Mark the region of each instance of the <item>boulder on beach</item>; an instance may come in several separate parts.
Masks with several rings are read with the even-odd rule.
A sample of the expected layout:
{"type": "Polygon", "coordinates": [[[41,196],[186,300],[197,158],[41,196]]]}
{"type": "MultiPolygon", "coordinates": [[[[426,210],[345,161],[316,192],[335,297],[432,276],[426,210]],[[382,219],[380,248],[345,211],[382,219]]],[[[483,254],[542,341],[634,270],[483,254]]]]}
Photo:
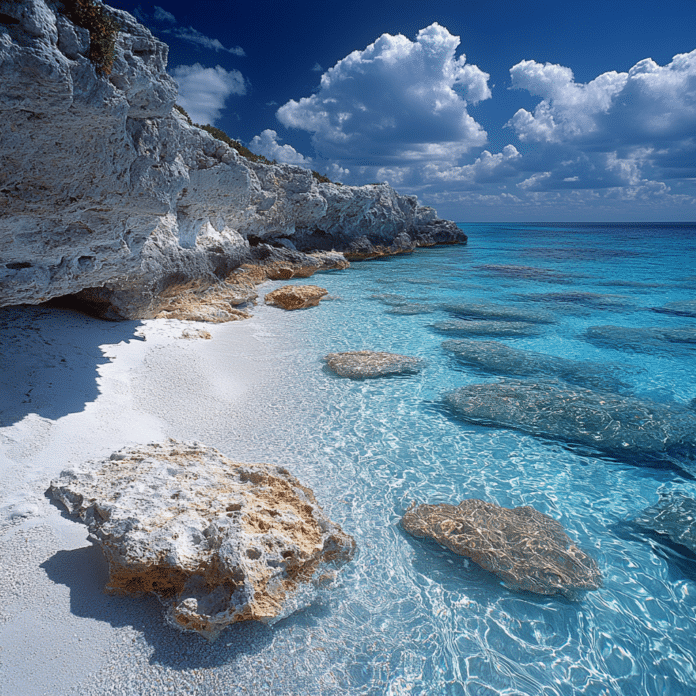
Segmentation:
{"type": "Polygon", "coordinates": [[[167,622],[183,630],[194,631],[213,641],[226,626],[247,619],[271,623],[292,613],[310,599],[313,586],[327,582],[336,569],[352,559],[356,542],[325,516],[311,491],[283,468],[264,464],[244,464],[231,461],[215,449],[196,443],[167,442],[123,449],[81,471],[66,471],[50,485],[52,495],[89,525],[90,539],[101,547],[108,562],[110,574],[106,592],[136,595],[152,592],[165,604],[167,622]]]}
{"type": "Polygon", "coordinates": [[[488,373],[504,375],[557,377],[567,382],[594,389],[615,391],[627,386],[611,374],[611,366],[584,361],[578,361],[522,349],[518,349],[497,341],[462,339],[442,342],[442,348],[454,355],[458,361],[471,367],[488,373]]]}
{"type": "Polygon", "coordinates": [[[669,463],[688,468],[696,455],[696,415],[687,408],[573,386],[552,379],[535,381],[504,379],[497,383],[475,384],[462,387],[446,395],[445,402],[457,416],[472,423],[516,429],[538,436],[582,446],[639,464],[669,463]]]}
{"type": "Polygon", "coordinates": [[[419,372],[422,366],[422,361],[417,358],[384,352],[362,351],[349,351],[351,352],[334,353],[328,354],[324,359],[331,370],[340,376],[356,379],[373,378],[391,375],[412,374],[419,372]]]}
{"type": "Polygon", "coordinates": [[[321,299],[328,294],[327,290],[317,286],[310,285],[304,286],[284,286],[273,291],[265,296],[265,304],[274,305],[286,310],[304,309],[318,305],[321,299]]]}
{"type": "Polygon", "coordinates": [[[470,558],[483,568],[496,574],[512,589],[523,590],[545,595],[560,594],[574,599],[579,591],[592,590],[601,587],[601,575],[595,561],[577,548],[559,522],[529,506],[509,509],[477,499],[467,499],[456,505],[445,504],[412,506],[403,516],[400,524],[411,535],[421,538],[430,538],[457,554],[470,558]]]}
{"type": "Polygon", "coordinates": [[[637,526],[665,536],[675,543],[685,547],[696,555],[696,499],[679,492],[660,495],[660,500],[655,505],[645,509],[633,522],[637,526]]]}

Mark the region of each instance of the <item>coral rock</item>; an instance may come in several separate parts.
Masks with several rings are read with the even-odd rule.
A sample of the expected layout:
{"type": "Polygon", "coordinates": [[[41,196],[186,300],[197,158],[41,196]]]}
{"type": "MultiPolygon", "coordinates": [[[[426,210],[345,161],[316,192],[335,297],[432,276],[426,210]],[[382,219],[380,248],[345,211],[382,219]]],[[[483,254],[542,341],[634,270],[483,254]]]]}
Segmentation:
{"type": "Polygon", "coordinates": [[[447,504],[415,506],[409,509],[401,520],[402,527],[413,536],[431,538],[456,553],[470,558],[483,568],[497,574],[509,587],[545,595],[561,594],[573,599],[578,591],[593,590],[601,586],[601,574],[594,560],[578,549],[564,531],[559,522],[529,506],[508,509],[476,499],[467,499],[456,506],[447,504]]]}
{"type": "Polygon", "coordinates": [[[325,357],[328,367],[338,375],[355,379],[372,378],[398,374],[413,374],[419,371],[423,362],[417,358],[384,352],[362,351],[350,351],[352,352],[334,353],[330,354],[325,357]]]}
{"type": "Polygon", "coordinates": [[[308,285],[306,286],[285,286],[269,293],[265,297],[266,304],[274,305],[286,310],[304,309],[318,305],[321,299],[328,294],[328,291],[317,286],[308,285]]]}
{"type": "Polygon", "coordinates": [[[197,443],[169,442],[120,450],[95,470],[65,472],[51,484],[51,494],[89,525],[90,539],[100,545],[109,564],[110,576],[106,591],[123,594],[155,593],[167,607],[167,621],[176,627],[197,632],[212,641],[227,625],[244,620],[275,621],[298,608],[315,583],[324,583],[328,574],[353,558],[355,541],[326,517],[309,489],[301,485],[287,470],[265,464],[242,464],[231,461],[214,449],[197,443]]]}

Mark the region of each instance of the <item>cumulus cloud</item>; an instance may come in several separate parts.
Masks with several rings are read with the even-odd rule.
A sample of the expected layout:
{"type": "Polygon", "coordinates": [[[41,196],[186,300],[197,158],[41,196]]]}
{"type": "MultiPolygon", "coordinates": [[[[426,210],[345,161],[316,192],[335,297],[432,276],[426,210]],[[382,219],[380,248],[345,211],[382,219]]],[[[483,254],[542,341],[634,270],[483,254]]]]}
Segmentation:
{"type": "Polygon", "coordinates": [[[259,135],[255,136],[249,144],[249,149],[257,155],[261,155],[270,160],[275,160],[279,162],[309,167],[311,161],[288,144],[282,145],[278,142],[278,136],[277,132],[271,129],[266,129],[259,135]]]}
{"type": "Polygon", "coordinates": [[[292,164],[319,171],[335,181],[342,181],[351,174],[349,170],[329,161],[317,160],[303,155],[290,145],[286,144],[279,144],[277,131],[270,129],[266,129],[261,134],[254,137],[249,144],[249,149],[256,154],[261,155],[270,160],[288,164],[292,164]]]}
{"type": "Polygon", "coordinates": [[[651,59],[641,60],[626,73],[608,72],[585,84],[577,84],[570,69],[559,65],[541,64],[534,61],[522,61],[511,69],[512,85],[542,98],[532,114],[524,109],[517,110],[510,123],[522,141],[546,142],[591,141],[621,144],[672,141],[693,135],[696,128],[696,51],[686,54],[678,54],[667,66],[660,66],[651,59]]]}
{"type": "Polygon", "coordinates": [[[152,27],[153,31],[173,36],[179,39],[209,50],[228,52],[237,56],[245,56],[244,50],[238,46],[227,48],[217,39],[206,36],[191,26],[185,27],[177,24],[175,16],[171,13],[158,6],[154,6],[154,12],[150,15],[144,11],[141,6],[137,6],[132,13],[139,21],[152,27]]]}
{"type": "Polygon", "coordinates": [[[467,188],[483,184],[498,183],[518,175],[518,166],[523,158],[514,145],[506,145],[501,153],[493,154],[485,149],[473,164],[453,167],[442,167],[436,164],[428,164],[422,169],[426,180],[446,182],[457,185],[461,189],[463,184],[467,188]]]}
{"type": "Polygon", "coordinates": [[[172,74],[179,87],[179,96],[176,102],[187,111],[194,123],[205,124],[213,124],[220,116],[226,100],[231,95],[244,95],[246,91],[245,81],[241,73],[236,70],[228,71],[218,65],[214,68],[207,68],[197,63],[193,65],[181,65],[176,67],[172,74]]]}
{"type": "Polygon", "coordinates": [[[406,163],[439,159],[452,160],[473,148],[483,146],[487,139],[485,131],[467,112],[467,106],[489,98],[488,75],[475,66],[466,64],[465,55],[455,56],[460,40],[437,23],[419,31],[414,42],[401,35],[384,34],[362,51],[354,51],[322,75],[319,90],[310,97],[289,101],[276,112],[284,126],[311,131],[313,145],[319,156],[368,167],[402,166],[406,163]]]}

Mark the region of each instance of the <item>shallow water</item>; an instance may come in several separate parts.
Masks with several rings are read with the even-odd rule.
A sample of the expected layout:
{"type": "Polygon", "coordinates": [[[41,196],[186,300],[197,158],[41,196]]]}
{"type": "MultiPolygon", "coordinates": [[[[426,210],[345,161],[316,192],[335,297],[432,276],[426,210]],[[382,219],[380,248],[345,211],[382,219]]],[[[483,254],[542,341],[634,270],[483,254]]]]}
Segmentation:
{"type": "MultiPolygon", "coordinates": [[[[586,339],[590,327],[694,329],[696,319],[654,309],[696,298],[696,226],[562,226],[468,225],[469,245],[420,250],[412,255],[355,264],[349,270],[315,276],[310,282],[326,287],[331,295],[315,309],[278,315],[275,331],[287,331],[289,338],[278,367],[286,371],[266,397],[264,411],[243,417],[259,426],[244,438],[234,428],[222,434],[213,422],[209,439],[235,458],[282,463],[313,489],[329,516],[356,538],[359,554],[311,607],[280,622],[272,629],[228,628],[227,636],[263,634],[266,687],[255,692],[274,694],[399,694],[538,695],[688,694],[696,690],[696,555],[632,525],[630,521],[673,489],[696,498],[696,482],[680,467],[660,467],[580,449],[571,441],[538,438],[510,428],[484,427],[454,417],[443,405],[443,395],[459,386],[500,380],[504,366],[491,375],[463,363],[441,346],[449,337],[432,327],[450,319],[453,304],[503,305],[509,313],[551,312],[554,322],[535,324],[535,335],[497,335],[495,340],[521,350],[590,363],[593,371],[607,365],[607,381],[620,379],[623,393],[685,409],[696,396],[696,344],[663,341],[656,350],[642,351],[618,344],[599,345],[586,339]],[[433,543],[410,538],[398,524],[409,503],[457,503],[466,498],[478,498],[507,507],[529,505],[559,521],[576,544],[599,563],[604,585],[575,601],[511,591],[493,575],[433,543]],[[426,363],[420,374],[360,381],[338,378],[321,361],[327,353],[367,349],[421,357],[426,363]]],[[[221,659],[199,692],[240,693],[241,684],[221,659]]]]}

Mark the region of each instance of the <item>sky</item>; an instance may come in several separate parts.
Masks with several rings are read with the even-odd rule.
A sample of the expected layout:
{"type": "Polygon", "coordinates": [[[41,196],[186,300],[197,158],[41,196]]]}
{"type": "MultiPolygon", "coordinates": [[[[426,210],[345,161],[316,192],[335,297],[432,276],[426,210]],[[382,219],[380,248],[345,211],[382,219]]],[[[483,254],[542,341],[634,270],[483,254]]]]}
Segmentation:
{"type": "Polygon", "coordinates": [[[577,0],[572,3],[543,0],[492,2],[485,0],[355,0],[351,2],[266,0],[243,2],[227,0],[160,0],[158,4],[125,0],[110,0],[109,4],[132,13],[170,47],[168,70],[179,86],[179,102],[197,123],[210,123],[268,159],[306,166],[347,185],[387,182],[401,193],[417,195],[421,204],[434,206],[442,217],[461,222],[696,221],[696,0],[577,0]]]}

